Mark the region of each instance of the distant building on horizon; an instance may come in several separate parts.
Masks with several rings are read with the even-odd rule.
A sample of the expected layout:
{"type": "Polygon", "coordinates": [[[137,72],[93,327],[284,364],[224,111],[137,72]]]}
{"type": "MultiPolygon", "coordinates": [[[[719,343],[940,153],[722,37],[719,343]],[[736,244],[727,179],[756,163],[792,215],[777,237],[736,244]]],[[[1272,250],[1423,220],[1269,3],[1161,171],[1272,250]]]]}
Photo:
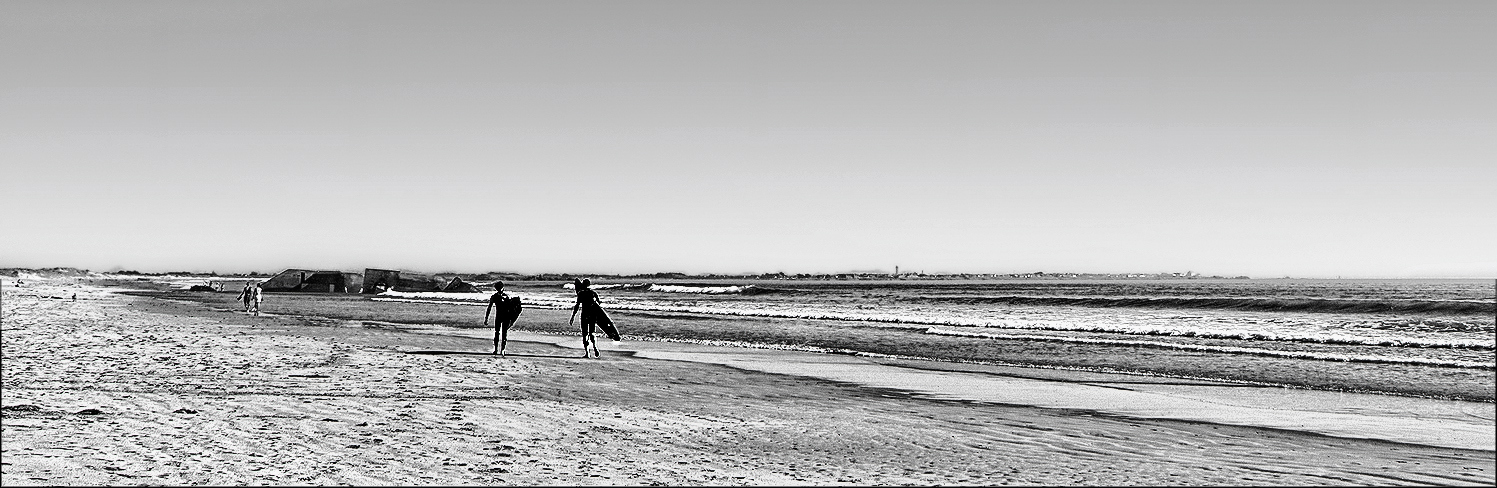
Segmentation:
{"type": "Polygon", "coordinates": [[[431,276],[412,272],[372,268],[366,268],[363,277],[361,293],[366,294],[375,294],[390,290],[401,291],[443,291],[445,283],[431,276]]]}
{"type": "Polygon", "coordinates": [[[261,283],[261,289],[265,291],[291,292],[347,293],[360,289],[362,282],[362,275],[355,273],[347,273],[338,271],[298,269],[290,268],[275,275],[261,283]]]}

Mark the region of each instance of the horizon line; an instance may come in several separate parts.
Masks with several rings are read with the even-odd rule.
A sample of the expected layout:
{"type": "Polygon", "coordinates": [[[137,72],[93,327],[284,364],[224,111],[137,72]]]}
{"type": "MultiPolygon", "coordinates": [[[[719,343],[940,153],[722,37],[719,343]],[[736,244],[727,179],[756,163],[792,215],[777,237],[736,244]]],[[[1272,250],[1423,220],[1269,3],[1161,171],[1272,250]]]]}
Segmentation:
{"type": "MultiPolygon", "coordinates": [[[[690,273],[678,271],[665,271],[630,273],[617,273],[554,271],[535,272],[501,271],[468,272],[447,270],[432,271],[410,268],[381,268],[365,267],[357,272],[367,269],[385,269],[430,275],[477,275],[492,274],[529,276],[550,275],[613,277],[641,277],[647,275],[677,274],[687,278],[737,277],[746,278],[768,275],[798,276],[869,275],[908,276],[938,276],[975,275],[1038,278],[1042,276],[1099,275],[1126,277],[1121,275],[1141,275],[1134,278],[1213,279],[1254,279],[1259,280],[1288,279],[1468,279],[1497,280],[1497,276],[1399,276],[1375,275],[1297,276],[1293,275],[1273,276],[1253,276],[1246,274],[1218,274],[1164,271],[1156,272],[1076,272],[1072,271],[1050,272],[1039,271],[1027,272],[901,272],[897,273],[881,270],[856,270],[833,272],[706,272],[690,273]]],[[[266,273],[259,270],[219,272],[215,270],[185,270],[145,271],[117,266],[110,270],[102,271],[67,266],[33,267],[8,266],[0,270],[14,270],[35,271],[68,269],[101,274],[118,274],[123,272],[146,275],[191,275],[230,276],[234,275],[273,276],[288,269],[351,272],[335,268],[297,267],[283,267],[276,271],[266,273]]]]}

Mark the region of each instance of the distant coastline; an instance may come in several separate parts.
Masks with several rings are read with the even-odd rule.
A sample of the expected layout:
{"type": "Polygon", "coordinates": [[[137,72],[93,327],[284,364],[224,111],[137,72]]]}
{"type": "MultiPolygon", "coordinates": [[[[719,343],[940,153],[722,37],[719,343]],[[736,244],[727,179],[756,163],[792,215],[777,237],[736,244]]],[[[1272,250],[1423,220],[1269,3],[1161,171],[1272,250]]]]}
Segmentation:
{"type": "MultiPolygon", "coordinates": [[[[581,278],[600,280],[773,280],[800,281],[865,281],[888,280],[930,281],[985,280],[1289,280],[1344,280],[1427,279],[1490,280],[1494,277],[1439,276],[1381,277],[1377,276],[1331,277],[1277,276],[1265,277],[1209,275],[1190,272],[1122,273],[1031,272],[1027,273],[947,273],[860,271],[838,273],[710,273],[692,274],[676,272],[625,274],[597,273],[527,273],[496,271],[478,273],[453,271],[431,272],[406,270],[446,281],[456,277],[469,282],[503,281],[568,281],[581,278]]],[[[0,268],[0,276],[16,277],[23,273],[52,277],[85,277],[91,274],[102,274],[147,277],[175,276],[184,277],[237,279],[270,278],[282,270],[262,271],[258,270],[240,273],[221,273],[214,271],[175,271],[151,272],[132,270],[95,271],[71,267],[29,268],[0,268]]]]}
{"type": "MultiPolygon", "coordinates": [[[[1035,280],[1151,280],[1174,279],[1253,279],[1244,275],[1233,276],[1203,275],[1191,272],[1129,273],[1051,273],[1041,272],[1019,273],[936,273],[911,272],[895,273],[872,271],[837,273],[757,273],[723,274],[715,273],[693,274],[674,272],[627,274],[585,273],[533,273],[495,272],[473,273],[448,271],[427,274],[436,277],[449,279],[455,277],[470,281],[508,280],[513,281],[568,281],[578,277],[602,280],[693,280],[794,280],[817,281],[900,280],[995,280],[1012,279],[1035,280]]],[[[275,272],[224,273],[195,271],[144,272],[132,270],[100,272],[115,275],[144,276],[173,276],[227,278],[253,278],[274,276],[275,272]]],[[[47,276],[88,276],[92,270],[67,267],[47,268],[0,268],[0,276],[16,277],[23,273],[47,276]]]]}

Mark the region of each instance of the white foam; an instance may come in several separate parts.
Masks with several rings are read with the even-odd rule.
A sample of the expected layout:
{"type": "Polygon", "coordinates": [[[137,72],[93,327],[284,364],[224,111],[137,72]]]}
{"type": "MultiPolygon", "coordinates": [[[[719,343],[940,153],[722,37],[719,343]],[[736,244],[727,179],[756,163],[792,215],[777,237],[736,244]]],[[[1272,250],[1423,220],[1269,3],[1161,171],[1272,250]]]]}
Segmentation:
{"type": "MultiPolygon", "coordinates": [[[[644,291],[670,293],[719,294],[738,294],[755,287],[751,285],[731,286],[701,286],[665,285],[651,283],[647,284],[604,284],[590,285],[591,289],[597,290],[618,289],[628,289],[644,291]]],[[[567,282],[560,287],[569,290],[575,290],[575,285],[567,282]]]]}
{"type": "MultiPolygon", "coordinates": [[[[593,285],[589,285],[589,288],[596,290],[630,288],[642,288],[650,285],[630,284],[597,284],[593,285]]],[[[572,283],[565,283],[560,287],[567,290],[575,290],[575,285],[572,283]]]]}
{"type": "Polygon", "coordinates": [[[927,334],[969,337],[1039,341],[1140,346],[1194,351],[1217,352],[1300,359],[1305,359],[1393,364],[1409,364],[1479,369],[1497,369],[1497,362],[1484,362],[1419,358],[1403,358],[1297,351],[1287,351],[1267,349],[1135,340],[1124,340],[1038,335],[1014,334],[986,331],[968,331],[934,327],[927,330],[927,334]]]}
{"type": "Polygon", "coordinates": [[[720,286],[716,287],[668,285],[650,284],[647,289],[650,291],[672,293],[690,293],[713,294],[732,294],[741,293],[746,290],[752,288],[752,285],[738,286],[720,286]]]}
{"type": "MultiPolygon", "coordinates": [[[[444,303],[474,305],[482,305],[487,304],[491,294],[450,292],[416,292],[384,291],[371,299],[378,301],[391,301],[429,303],[444,303]]],[[[574,301],[530,294],[522,294],[505,292],[512,297],[520,297],[525,306],[570,307],[574,301]]]]}

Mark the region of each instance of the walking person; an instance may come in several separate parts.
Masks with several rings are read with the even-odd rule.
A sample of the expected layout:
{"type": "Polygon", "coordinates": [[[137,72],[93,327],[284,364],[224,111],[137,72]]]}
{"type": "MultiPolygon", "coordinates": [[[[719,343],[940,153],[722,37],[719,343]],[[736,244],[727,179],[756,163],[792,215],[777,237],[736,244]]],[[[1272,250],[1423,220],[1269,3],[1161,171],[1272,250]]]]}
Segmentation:
{"type": "Polygon", "coordinates": [[[260,307],[263,300],[263,292],[260,283],[255,283],[251,290],[252,305],[253,315],[258,316],[260,312],[260,307]]]}
{"type": "Polygon", "coordinates": [[[597,340],[594,336],[594,326],[601,328],[608,337],[613,340],[620,340],[621,337],[614,326],[611,320],[602,309],[600,300],[596,292],[590,289],[590,279],[585,279],[578,281],[574,279],[574,285],[576,292],[576,301],[573,308],[573,319],[574,321],[580,308],[582,315],[581,327],[584,357],[588,357],[587,347],[591,342],[594,356],[600,357],[596,345],[597,340]]]}
{"type": "Polygon", "coordinates": [[[252,293],[252,284],[247,282],[237,298],[241,302],[246,313],[250,312],[253,298],[252,293]]]}
{"type": "Polygon", "coordinates": [[[495,329],[494,342],[494,354],[503,355],[507,345],[507,331],[512,326],[518,315],[518,307],[517,298],[511,298],[503,290],[505,284],[501,281],[496,281],[493,285],[496,291],[490,298],[486,307],[483,325],[487,327],[490,311],[494,311],[494,325],[495,329]]]}

